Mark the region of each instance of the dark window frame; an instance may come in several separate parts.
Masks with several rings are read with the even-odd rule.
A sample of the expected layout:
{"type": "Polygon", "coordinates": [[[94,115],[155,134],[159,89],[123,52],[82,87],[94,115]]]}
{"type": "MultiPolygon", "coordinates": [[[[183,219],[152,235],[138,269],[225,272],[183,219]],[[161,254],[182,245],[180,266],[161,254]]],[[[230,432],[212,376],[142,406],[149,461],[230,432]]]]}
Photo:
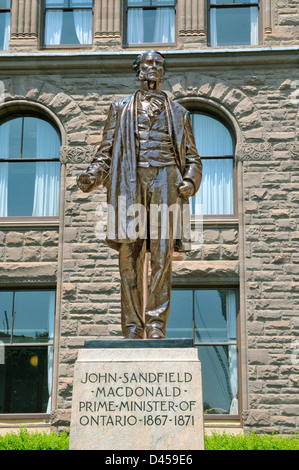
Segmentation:
{"type": "Polygon", "coordinates": [[[56,6],[50,7],[46,7],[46,0],[43,0],[42,7],[42,43],[44,49],[54,49],[83,48],[88,48],[92,47],[93,43],[94,31],[94,10],[95,0],[92,0],[92,7],[78,7],[70,6],[71,0],[63,0],[69,2],[67,7],[56,6]],[[49,45],[45,44],[45,38],[46,18],[46,14],[48,10],[70,11],[79,10],[92,10],[92,42],[89,44],[65,44],[65,43],[54,45],[49,45]]]}
{"type": "MultiPolygon", "coordinates": [[[[52,347],[54,352],[55,325],[56,312],[56,304],[54,307],[54,321],[53,330],[54,332],[52,341],[42,342],[34,342],[14,343],[11,339],[9,343],[2,343],[0,347],[7,348],[47,348],[52,347]]],[[[29,413],[0,413],[0,419],[4,420],[15,419],[50,419],[51,414],[46,412],[34,413],[29,412],[29,413]]],[[[13,294],[15,300],[15,293],[27,291],[31,292],[36,291],[48,291],[55,292],[55,299],[57,299],[57,290],[56,286],[41,286],[35,288],[31,286],[11,288],[13,287],[1,287],[0,290],[2,292],[9,292],[13,294]]],[[[14,301],[13,299],[12,312],[12,320],[13,318],[14,301]]],[[[11,332],[11,338],[13,334],[13,325],[12,323],[11,332]]]]}
{"type": "Polygon", "coordinates": [[[151,4],[144,6],[128,6],[128,0],[125,0],[124,19],[124,41],[123,43],[124,47],[137,47],[141,45],[146,47],[157,46],[176,46],[177,30],[176,26],[177,22],[177,0],[174,0],[174,3],[170,3],[172,0],[169,1],[169,4],[158,6],[160,5],[152,5],[152,0],[150,0],[151,4]],[[155,10],[159,8],[174,8],[175,14],[175,42],[159,43],[154,42],[146,43],[147,42],[141,43],[129,43],[127,39],[128,37],[128,33],[127,29],[128,25],[128,9],[135,9],[137,8],[141,8],[144,10],[155,10]]]}
{"type": "MultiPolygon", "coordinates": [[[[211,46],[211,17],[210,12],[211,14],[211,9],[238,8],[242,8],[257,7],[260,12],[261,5],[260,7],[260,0],[257,0],[253,3],[248,2],[240,3],[236,3],[236,0],[231,0],[231,3],[216,4],[212,4],[210,0],[208,0],[208,33],[209,31],[208,38],[208,46],[211,47],[228,47],[230,46],[211,46]]],[[[241,47],[240,45],[236,47],[241,47]]],[[[233,44],[231,47],[234,47],[233,44]]]]}
{"type": "Polygon", "coordinates": [[[241,360],[240,329],[240,286],[236,284],[229,285],[227,284],[206,285],[202,284],[198,285],[191,283],[187,285],[176,284],[174,283],[171,290],[185,290],[192,291],[193,295],[192,306],[192,316],[193,320],[192,324],[193,328],[193,335],[192,339],[193,347],[204,347],[227,346],[232,345],[237,347],[237,366],[238,388],[238,415],[224,414],[214,414],[204,413],[205,421],[223,420],[240,421],[242,417],[242,396],[241,365],[241,360]],[[195,309],[194,294],[195,290],[217,290],[219,289],[235,291],[236,317],[236,341],[231,343],[227,342],[199,342],[195,341],[195,309]]]}

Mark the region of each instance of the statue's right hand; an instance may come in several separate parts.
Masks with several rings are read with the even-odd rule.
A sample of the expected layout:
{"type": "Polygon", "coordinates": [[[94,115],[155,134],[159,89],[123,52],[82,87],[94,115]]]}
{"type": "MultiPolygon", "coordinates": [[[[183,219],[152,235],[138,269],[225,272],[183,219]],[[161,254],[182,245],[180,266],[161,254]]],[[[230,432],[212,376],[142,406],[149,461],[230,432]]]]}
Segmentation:
{"type": "Polygon", "coordinates": [[[87,173],[82,173],[84,174],[80,174],[77,178],[77,184],[79,188],[81,191],[86,193],[91,191],[93,188],[95,184],[96,180],[94,175],[87,173]]]}

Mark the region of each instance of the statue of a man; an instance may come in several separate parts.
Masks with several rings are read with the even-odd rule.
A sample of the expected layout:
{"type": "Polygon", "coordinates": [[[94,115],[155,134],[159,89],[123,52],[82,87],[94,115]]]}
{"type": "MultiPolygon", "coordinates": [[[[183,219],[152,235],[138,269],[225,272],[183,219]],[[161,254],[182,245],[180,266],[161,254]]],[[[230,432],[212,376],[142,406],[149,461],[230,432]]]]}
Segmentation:
{"type": "Polygon", "coordinates": [[[173,251],[189,251],[189,238],[184,236],[183,218],[179,215],[177,221],[169,224],[166,237],[161,232],[161,223],[153,236],[147,226],[142,236],[132,236],[130,227],[133,215],[127,208],[144,208],[145,220],[154,219],[150,211],[152,207],[178,207],[178,214],[183,205],[188,207],[188,198],[196,193],[200,186],[202,175],[202,164],[196,148],[190,116],[186,109],[169,98],[162,90],[162,84],[165,67],[164,57],[156,51],[148,51],[139,55],[134,65],[141,88],[133,94],[112,104],[104,129],[101,143],[94,159],[86,173],[79,175],[77,182],[80,189],[84,192],[90,192],[102,184],[107,189],[108,217],[107,244],[119,252],[119,265],[121,281],[121,318],[123,335],[127,339],[165,339],[167,322],[170,308],[173,251]],[[146,281],[146,252],[150,252],[150,283],[146,281]],[[179,237],[173,228],[177,222],[181,229],[179,237]]]}

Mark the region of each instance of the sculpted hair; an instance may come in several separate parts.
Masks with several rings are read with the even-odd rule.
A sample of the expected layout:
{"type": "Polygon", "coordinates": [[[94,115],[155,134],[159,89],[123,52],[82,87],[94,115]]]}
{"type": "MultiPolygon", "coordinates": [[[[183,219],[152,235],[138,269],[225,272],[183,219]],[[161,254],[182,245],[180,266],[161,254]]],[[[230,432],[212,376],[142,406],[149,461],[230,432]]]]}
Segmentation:
{"type": "Polygon", "coordinates": [[[163,62],[164,72],[166,71],[166,64],[165,57],[159,52],[155,50],[149,50],[151,51],[146,51],[141,53],[136,59],[133,65],[133,69],[136,71],[136,75],[138,78],[140,71],[140,64],[142,60],[143,56],[147,55],[150,53],[155,53],[159,55],[163,58],[163,62]]]}

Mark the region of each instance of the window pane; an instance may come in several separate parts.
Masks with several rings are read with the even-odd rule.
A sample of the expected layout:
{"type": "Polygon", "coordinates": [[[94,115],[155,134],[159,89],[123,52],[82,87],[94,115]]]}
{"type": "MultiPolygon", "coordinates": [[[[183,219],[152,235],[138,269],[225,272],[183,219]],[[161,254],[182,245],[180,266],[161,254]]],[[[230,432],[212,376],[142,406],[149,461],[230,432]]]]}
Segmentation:
{"type": "Polygon", "coordinates": [[[7,183],[8,189],[8,199],[7,216],[32,216],[34,194],[36,163],[10,163],[8,166],[8,179],[7,183]]]}
{"type": "Polygon", "coordinates": [[[220,4],[227,4],[232,3],[235,1],[233,0],[210,0],[210,3],[213,4],[219,5],[220,4]]]}
{"type": "Polygon", "coordinates": [[[173,289],[169,317],[167,325],[167,338],[193,338],[193,292],[191,289],[187,290],[181,289],[173,289]]]}
{"type": "Polygon", "coordinates": [[[0,202],[0,216],[57,216],[59,212],[59,197],[60,175],[60,162],[17,162],[6,164],[0,164],[0,192],[7,192],[7,209],[0,202]],[[1,172],[6,173],[1,168],[2,165],[8,165],[7,170],[7,177],[5,186],[5,176],[2,180],[4,182],[1,186],[1,172]]]}
{"type": "Polygon", "coordinates": [[[17,291],[15,294],[14,317],[13,334],[13,343],[44,342],[48,342],[53,340],[55,301],[55,291],[17,291]]]}
{"type": "Polygon", "coordinates": [[[85,10],[75,9],[74,11],[50,10],[46,12],[45,43],[47,45],[72,44],[92,44],[92,10],[90,9],[85,10]]]}
{"type": "Polygon", "coordinates": [[[0,9],[10,9],[11,7],[11,0],[0,0],[0,9]]]}
{"type": "Polygon", "coordinates": [[[151,0],[128,0],[128,6],[137,7],[150,6],[151,4],[151,0]]]}
{"type": "Polygon", "coordinates": [[[238,415],[238,381],[236,331],[236,300],[235,289],[220,288],[218,289],[173,289],[171,306],[167,329],[167,338],[192,337],[192,322],[193,300],[194,298],[195,322],[195,343],[197,347],[202,369],[204,407],[205,413],[216,414],[225,414],[238,415]],[[202,341],[207,341],[209,345],[198,345],[198,339],[202,341]],[[226,341],[234,344],[224,345],[216,344],[226,342],[226,341]]]}
{"type": "Polygon", "coordinates": [[[234,155],[234,142],[231,134],[228,128],[221,122],[217,119],[204,114],[194,113],[191,116],[197,150],[202,157],[203,165],[203,177],[201,186],[199,191],[195,197],[191,198],[191,206],[192,214],[197,214],[197,204],[200,204],[201,213],[205,215],[225,215],[234,214],[234,192],[233,169],[233,158],[227,159],[223,158],[219,159],[205,159],[204,156],[223,156],[234,155]]]}
{"type": "Polygon", "coordinates": [[[70,5],[72,7],[77,7],[75,8],[82,7],[92,7],[93,5],[93,0],[71,0],[70,5]]]}
{"type": "Polygon", "coordinates": [[[202,157],[207,156],[225,156],[234,155],[234,146],[231,134],[228,128],[223,124],[219,120],[204,114],[194,113],[191,115],[192,121],[192,125],[194,133],[197,149],[199,153],[202,157]]]}
{"type": "Polygon", "coordinates": [[[219,289],[215,290],[211,289],[205,290],[195,290],[195,343],[205,343],[234,342],[236,339],[236,306],[235,293],[233,290],[223,289],[219,289]]]}
{"type": "Polygon", "coordinates": [[[22,118],[17,118],[8,121],[0,125],[0,143],[1,141],[0,150],[0,159],[21,158],[22,136],[22,118]]]}
{"type": "Polygon", "coordinates": [[[46,0],[46,8],[51,8],[68,7],[68,0],[46,0]]]}
{"type": "Polygon", "coordinates": [[[0,12],[0,50],[8,50],[10,36],[11,20],[11,16],[10,12],[0,12]]]}
{"type": "Polygon", "coordinates": [[[169,43],[175,41],[175,12],[174,8],[166,8],[148,9],[136,8],[128,10],[128,18],[127,41],[129,44],[146,43],[169,43]]]}
{"type": "Polygon", "coordinates": [[[10,343],[11,331],[12,316],[13,304],[13,292],[0,291],[0,340],[5,343],[10,343]]]}
{"type": "Polygon", "coordinates": [[[191,199],[191,209],[193,214],[196,214],[195,209],[198,203],[199,204],[203,215],[234,215],[234,193],[233,170],[233,159],[227,159],[223,158],[219,159],[214,159],[203,159],[203,173],[201,186],[196,196],[191,199]]]}
{"type": "Polygon", "coordinates": [[[208,346],[198,347],[199,360],[201,361],[203,385],[203,391],[204,413],[211,414],[229,414],[234,415],[238,414],[237,363],[237,353],[236,346],[208,346]]]}
{"type": "Polygon", "coordinates": [[[171,5],[175,6],[175,0],[152,0],[152,5],[155,6],[171,6],[171,5]]]}
{"type": "Polygon", "coordinates": [[[23,148],[22,155],[23,158],[33,158],[44,159],[48,158],[50,159],[59,158],[59,153],[61,142],[58,134],[54,127],[46,121],[32,117],[25,117],[24,120],[23,148]]]}
{"type": "Polygon", "coordinates": [[[92,8],[93,2],[93,0],[71,0],[70,6],[73,7],[77,8],[82,7],[87,7],[92,8]]]}
{"type": "Polygon", "coordinates": [[[230,4],[235,3],[259,3],[259,0],[210,0],[210,2],[213,6],[213,4],[218,5],[230,4]]]}
{"type": "Polygon", "coordinates": [[[249,45],[253,45],[257,44],[258,36],[258,29],[257,25],[258,21],[258,7],[234,7],[232,8],[213,8],[210,10],[211,20],[210,22],[211,26],[211,36],[210,40],[212,46],[249,45]]]}
{"type": "Polygon", "coordinates": [[[0,365],[0,413],[46,413],[49,401],[49,388],[48,377],[51,378],[51,361],[52,357],[47,347],[5,347],[5,364],[0,365]]]}
{"type": "Polygon", "coordinates": [[[136,7],[157,6],[175,6],[177,0],[133,0],[128,0],[128,6],[131,7],[136,7]]]}

